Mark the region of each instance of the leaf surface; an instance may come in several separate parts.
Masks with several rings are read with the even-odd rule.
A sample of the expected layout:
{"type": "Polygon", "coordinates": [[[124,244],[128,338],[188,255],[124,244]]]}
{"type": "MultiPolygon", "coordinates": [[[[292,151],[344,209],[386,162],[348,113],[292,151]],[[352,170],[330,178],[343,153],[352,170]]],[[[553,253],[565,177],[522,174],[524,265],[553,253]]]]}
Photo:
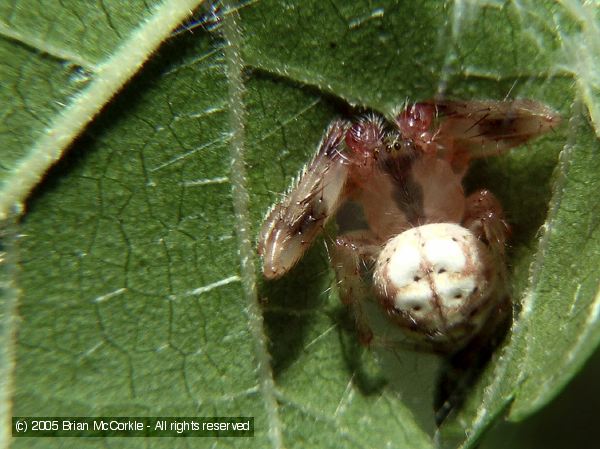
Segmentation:
{"type": "MultiPolygon", "coordinates": [[[[13,361],[12,388],[2,387],[14,415],[255,416],[255,438],[211,440],[217,447],[471,447],[500,415],[521,420],[551,399],[584,362],[598,342],[600,239],[598,202],[597,93],[594,61],[597,18],[572,2],[373,2],[259,1],[228,7],[219,25],[208,31],[200,26],[171,38],[100,114],[31,196],[17,229],[8,226],[6,249],[20,271],[7,270],[3,299],[18,296],[18,312],[8,303],[2,314],[1,356],[13,361]],[[502,157],[476,164],[468,180],[469,188],[490,187],[501,199],[513,227],[510,262],[513,296],[520,309],[508,338],[467,393],[462,407],[435,430],[432,407],[438,364],[432,356],[404,351],[365,350],[356,342],[351,319],[339,303],[322,244],[316,245],[289,276],[272,284],[260,280],[254,240],[263,216],[310,156],[331,118],[369,108],[389,115],[404,101],[430,98],[440,93],[459,99],[501,99],[508,95],[542,101],[559,110],[565,122],[556,132],[502,157]],[[571,48],[584,42],[583,49],[575,55],[571,48]]],[[[11,69],[2,74],[2,179],[10,181],[15,167],[69,104],[104,75],[96,69],[113,56],[157,10],[145,1],[124,10],[119,2],[104,1],[89,9],[68,1],[40,11],[40,3],[2,3],[1,48],[11,69]]],[[[17,447],[108,446],[110,441],[8,440],[0,442],[17,447]]],[[[130,443],[150,447],[196,444],[156,440],[130,443]]]]}

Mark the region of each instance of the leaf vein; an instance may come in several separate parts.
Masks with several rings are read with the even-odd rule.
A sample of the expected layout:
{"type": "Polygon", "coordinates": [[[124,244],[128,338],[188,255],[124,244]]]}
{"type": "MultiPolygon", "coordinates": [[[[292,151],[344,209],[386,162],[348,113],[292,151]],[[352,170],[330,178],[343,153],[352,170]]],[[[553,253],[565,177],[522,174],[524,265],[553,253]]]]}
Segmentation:
{"type": "Polygon", "coordinates": [[[6,22],[0,21],[0,36],[18,43],[59,60],[68,62],[83,68],[88,72],[93,73],[98,72],[98,66],[95,62],[88,60],[80,55],[54,45],[46,40],[38,38],[30,34],[23,33],[9,26],[6,22]]]}
{"type": "Polygon", "coordinates": [[[47,169],[57,161],[75,138],[98,113],[101,109],[127,82],[165,39],[169,38],[171,31],[203,0],[166,0],[155,9],[149,19],[139,26],[113,55],[98,67],[97,75],[87,88],[74,98],[70,105],[58,116],[15,168],[10,177],[4,183],[0,197],[0,219],[6,218],[11,212],[19,214],[23,212],[22,204],[33,187],[41,180],[47,169]]]}
{"type": "Polygon", "coordinates": [[[250,332],[253,338],[260,388],[265,405],[269,427],[269,438],[274,449],[283,449],[282,432],[278,404],[276,397],[276,389],[270,362],[267,338],[264,332],[263,319],[258,299],[255,276],[255,253],[250,232],[249,197],[246,185],[246,174],[244,158],[244,120],[245,110],[243,100],[245,88],[243,81],[244,64],[240,56],[242,38],[237,22],[237,13],[232,13],[228,3],[226,8],[230,13],[226,14],[223,25],[223,34],[228,44],[225,48],[229,85],[231,140],[231,176],[232,192],[236,223],[236,228],[239,244],[240,265],[242,284],[247,303],[247,310],[250,332]]]}

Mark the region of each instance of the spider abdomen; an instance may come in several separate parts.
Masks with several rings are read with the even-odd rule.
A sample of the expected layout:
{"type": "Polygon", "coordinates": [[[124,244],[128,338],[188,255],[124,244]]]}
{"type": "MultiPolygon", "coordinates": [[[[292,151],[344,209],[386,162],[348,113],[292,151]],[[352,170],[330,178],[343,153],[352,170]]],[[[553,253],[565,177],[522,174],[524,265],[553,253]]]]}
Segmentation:
{"type": "Polygon", "coordinates": [[[455,223],[435,223],[411,228],[388,241],[377,259],[374,275],[374,286],[380,300],[388,312],[405,330],[413,331],[436,342],[442,342],[459,340],[479,330],[487,318],[495,285],[496,272],[493,268],[487,247],[467,229],[455,223]]]}

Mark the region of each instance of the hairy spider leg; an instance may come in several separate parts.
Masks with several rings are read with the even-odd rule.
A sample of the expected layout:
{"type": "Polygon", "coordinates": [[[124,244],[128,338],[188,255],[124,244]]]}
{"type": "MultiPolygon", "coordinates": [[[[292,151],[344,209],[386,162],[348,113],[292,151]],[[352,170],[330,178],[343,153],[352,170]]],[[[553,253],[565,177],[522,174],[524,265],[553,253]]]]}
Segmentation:
{"type": "Polygon", "coordinates": [[[481,189],[467,196],[465,215],[463,222],[463,226],[468,229],[488,246],[492,260],[490,267],[495,270],[496,286],[494,294],[498,296],[498,300],[491,303],[494,307],[486,323],[477,339],[484,341],[494,334],[499,326],[508,319],[511,308],[511,300],[506,287],[508,277],[506,272],[505,251],[505,245],[511,229],[505,220],[502,207],[496,197],[488,189],[481,189]]]}
{"type": "Polygon", "coordinates": [[[329,219],[334,215],[345,195],[345,187],[351,165],[343,151],[343,141],[350,123],[342,120],[335,120],[328,127],[314,157],[301,173],[297,181],[287,193],[283,201],[274,206],[267,214],[259,238],[258,253],[263,256],[263,273],[266,279],[280,278],[294,266],[323,228],[329,219]]]}
{"type": "Polygon", "coordinates": [[[356,327],[360,342],[365,345],[369,345],[373,339],[373,333],[369,326],[364,309],[363,303],[372,298],[372,292],[370,288],[370,282],[365,282],[365,277],[370,276],[370,272],[381,249],[381,245],[369,231],[351,231],[336,238],[332,252],[332,264],[335,270],[340,298],[343,304],[347,305],[355,318],[356,327]]]}
{"type": "Polygon", "coordinates": [[[504,217],[502,206],[496,197],[488,189],[481,189],[469,195],[466,199],[465,212],[463,222],[463,226],[472,231],[476,236],[487,244],[492,254],[499,259],[498,262],[503,262],[505,251],[506,240],[510,234],[510,228],[504,217]]]}
{"type": "Polygon", "coordinates": [[[435,105],[439,126],[433,139],[439,150],[452,165],[456,172],[466,172],[472,159],[499,155],[536,137],[554,129],[561,121],[560,115],[546,105],[530,100],[515,100],[510,102],[504,101],[473,101],[469,102],[453,101],[435,101],[435,105]]]}

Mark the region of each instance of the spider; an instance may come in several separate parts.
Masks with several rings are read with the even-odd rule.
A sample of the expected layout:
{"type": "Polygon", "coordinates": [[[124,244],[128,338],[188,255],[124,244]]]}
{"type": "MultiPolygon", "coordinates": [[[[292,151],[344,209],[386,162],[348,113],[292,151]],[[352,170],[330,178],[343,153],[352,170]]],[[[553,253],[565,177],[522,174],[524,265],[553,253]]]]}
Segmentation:
{"type": "Polygon", "coordinates": [[[364,312],[365,302],[375,298],[389,319],[418,347],[441,353],[457,352],[478,335],[489,334],[507,312],[505,245],[510,231],[498,199],[486,188],[466,195],[461,183],[473,159],[500,154],[554,128],[561,121],[557,113],[541,103],[525,99],[509,101],[459,101],[433,100],[408,105],[390,121],[372,113],[351,121],[336,119],[328,127],[311,162],[304,168],[284,199],[267,213],[259,238],[258,251],[263,259],[263,276],[268,279],[280,278],[294,266],[331,218],[336,216],[341,233],[334,239],[330,258],[337,277],[340,299],[353,311],[360,340],[368,345],[374,337],[364,312]]]}

